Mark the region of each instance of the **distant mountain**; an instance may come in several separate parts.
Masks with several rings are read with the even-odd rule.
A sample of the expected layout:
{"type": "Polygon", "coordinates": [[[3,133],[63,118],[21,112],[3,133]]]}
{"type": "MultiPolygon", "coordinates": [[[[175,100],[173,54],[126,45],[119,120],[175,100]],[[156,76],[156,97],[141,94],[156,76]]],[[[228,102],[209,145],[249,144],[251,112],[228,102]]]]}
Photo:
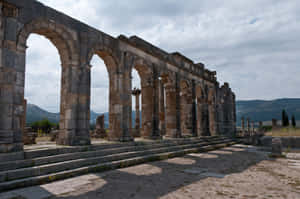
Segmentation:
{"type": "MultiPolygon", "coordinates": [[[[45,110],[44,110],[36,105],[30,104],[27,105],[26,119],[26,123],[29,124],[39,120],[48,119],[50,122],[55,123],[59,123],[59,113],[51,113],[45,110]]],[[[99,115],[104,114],[105,122],[105,126],[108,127],[109,121],[108,122],[109,116],[108,118],[109,113],[108,112],[104,113],[97,113],[93,111],[91,111],[90,116],[90,122],[91,124],[95,124],[96,122],[96,120],[99,115]]],[[[134,124],[135,116],[135,112],[132,112],[133,122],[133,126],[134,124]]]]}
{"type": "MultiPolygon", "coordinates": [[[[261,121],[270,121],[274,118],[280,120],[281,120],[281,114],[283,109],[286,110],[290,119],[292,114],[295,114],[296,120],[300,120],[300,98],[292,98],[290,99],[280,99],[267,101],[265,100],[244,100],[236,102],[237,114],[237,125],[240,125],[242,115],[246,118],[248,117],[252,120],[256,122],[261,121]]],[[[52,122],[59,123],[59,113],[51,113],[44,110],[37,106],[32,104],[28,104],[27,109],[27,123],[30,123],[47,118],[52,122]]],[[[95,124],[97,116],[102,115],[91,110],[90,120],[91,124],[95,124]]],[[[105,115],[105,125],[108,126],[108,112],[104,113],[101,113],[105,115]]],[[[133,110],[132,115],[132,120],[133,126],[135,121],[135,113],[133,110]]]]}
{"type": "Polygon", "coordinates": [[[46,111],[41,108],[37,106],[32,104],[28,104],[27,107],[26,118],[26,122],[27,124],[47,118],[50,121],[54,123],[58,123],[59,121],[59,113],[51,113],[47,111],[46,111]]]}
{"type": "Polygon", "coordinates": [[[237,124],[240,125],[241,121],[241,117],[245,116],[245,118],[249,117],[252,120],[256,122],[261,121],[271,121],[274,117],[274,119],[281,120],[281,118],[282,110],[285,109],[288,113],[290,120],[293,113],[294,114],[297,121],[298,120],[300,119],[300,99],[298,98],[287,98],[285,99],[279,99],[267,101],[265,100],[247,100],[237,101],[236,105],[237,113],[237,124]]]}

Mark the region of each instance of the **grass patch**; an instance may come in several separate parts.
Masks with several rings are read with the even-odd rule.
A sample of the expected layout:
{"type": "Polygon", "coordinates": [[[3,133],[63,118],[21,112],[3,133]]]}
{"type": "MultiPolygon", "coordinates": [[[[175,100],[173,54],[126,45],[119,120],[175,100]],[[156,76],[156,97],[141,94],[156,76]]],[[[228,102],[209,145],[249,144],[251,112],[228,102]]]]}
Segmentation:
{"type": "Polygon", "coordinates": [[[282,137],[295,136],[300,136],[300,128],[286,127],[282,128],[274,129],[265,133],[265,135],[270,136],[282,137]]]}

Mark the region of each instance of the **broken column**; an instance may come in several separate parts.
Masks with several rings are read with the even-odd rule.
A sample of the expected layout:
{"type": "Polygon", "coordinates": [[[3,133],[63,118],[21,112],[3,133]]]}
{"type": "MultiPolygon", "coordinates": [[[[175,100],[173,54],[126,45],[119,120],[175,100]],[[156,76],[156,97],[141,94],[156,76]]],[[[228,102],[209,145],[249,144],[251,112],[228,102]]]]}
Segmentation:
{"type": "Polygon", "coordinates": [[[135,104],[136,102],[135,107],[135,129],[133,131],[133,136],[135,137],[139,137],[140,135],[140,109],[139,104],[140,106],[140,100],[141,90],[139,89],[134,88],[133,92],[132,90],[132,95],[135,96],[135,104]]]}
{"type": "Polygon", "coordinates": [[[251,135],[250,134],[250,118],[247,118],[247,136],[251,135]]]}
{"type": "Polygon", "coordinates": [[[241,126],[242,134],[245,135],[245,119],[243,116],[241,119],[241,126]]]}
{"type": "Polygon", "coordinates": [[[93,131],[91,136],[94,138],[103,138],[107,137],[107,136],[105,128],[105,119],[104,115],[101,115],[97,117],[96,122],[95,130],[93,131]]]}
{"type": "Polygon", "coordinates": [[[278,127],[277,124],[277,119],[274,119],[273,117],[272,122],[272,128],[275,129],[278,127]]]}

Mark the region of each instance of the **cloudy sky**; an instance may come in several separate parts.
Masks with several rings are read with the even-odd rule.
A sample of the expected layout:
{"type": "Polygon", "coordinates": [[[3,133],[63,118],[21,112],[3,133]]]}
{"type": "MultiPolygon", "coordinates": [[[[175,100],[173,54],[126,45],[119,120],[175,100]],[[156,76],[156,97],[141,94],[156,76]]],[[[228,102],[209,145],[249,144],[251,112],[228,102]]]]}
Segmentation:
{"type": "MultiPolygon", "coordinates": [[[[204,63],[208,69],[217,71],[217,77],[220,82],[229,82],[236,95],[238,100],[257,99],[293,98],[300,97],[300,0],[292,0],[194,0],[179,1],[171,0],[62,0],[40,0],[44,4],[63,12],[77,19],[116,37],[121,34],[128,36],[137,35],[169,52],[178,51],[195,61],[204,63]]],[[[55,112],[59,110],[60,65],[59,56],[55,47],[45,38],[32,34],[28,40],[26,84],[25,94],[30,103],[36,104],[49,111],[55,112]]],[[[94,57],[92,61],[92,109],[98,112],[108,111],[108,78],[106,68],[100,58],[94,57]]],[[[134,86],[140,85],[138,75],[134,73],[134,86]]]]}

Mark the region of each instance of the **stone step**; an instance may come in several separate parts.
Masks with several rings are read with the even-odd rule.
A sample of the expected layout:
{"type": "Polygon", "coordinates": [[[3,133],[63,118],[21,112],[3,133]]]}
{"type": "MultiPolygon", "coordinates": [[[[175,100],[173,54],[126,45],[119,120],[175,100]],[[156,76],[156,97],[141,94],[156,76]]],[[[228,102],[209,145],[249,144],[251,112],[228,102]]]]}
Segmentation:
{"type": "Polygon", "coordinates": [[[232,145],[237,143],[234,141],[228,141],[220,144],[210,144],[205,146],[188,148],[186,149],[181,149],[169,152],[157,153],[129,158],[124,159],[120,160],[101,163],[64,171],[45,175],[41,175],[33,177],[26,178],[5,182],[0,183],[0,192],[6,191],[14,189],[19,188],[30,186],[39,185],[76,176],[94,172],[99,172],[103,171],[131,166],[147,162],[159,160],[163,160],[169,158],[180,156],[190,153],[204,152],[221,148],[232,145]]]}
{"type": "MultiPolygon", "coordinates": [[[[92,157],[109,155],[120,153],[129,152],[133,150],[141,150],[150,149],[155,147],[170,146],[174,145],[174,142],[168,142],[162,143],[164,142],[160,142],[158,143],[149,143],[144,144],[136,143],[135,145],[129,146],[112,148],[108,148],[103,150],[98,149],[94,151],[66,153],[55,155],[24,160],[12,161],[0,163],[0,172],[3,171],[14,170],[22,168],[26,168],[31,167],[54,163],[82,158],[88,158],[92,157]]],[[[180,142],[175,143],[178,144],[183,144],[188,143],[193,144],[206,139],[194,139],[192,140],[183,140],[180,142]]],[[[226,138],[211,138],[210,141],[224,139],[226,138]]]]}
{"type": "Polygon", "coordinates": [[[133,151],[116,154],[86,158],[82,158],[69,161],[64,161],[56,163],[39,166],[32,167],[13,170],[3,171],[5,172],[0,172],[0,182],[8,181],[23,178],[35,176],[44,175],[56,172],[73,169],[86,166],[105,162],[112,161],[146,155],[157,153],[169,152],[177,150],[181,150],[189,148],[200,147],[211,144],[217,144],[230,141],[222,139],[221,140],[208,142],[204,141],[200,141],[196,143],[192,143],[180,145],[172,146],[164,146],[156,147],[149,149],[144,149],[142,148],[138,150],[132,149],[133,151]]]}
{"type": "MultiPolygon", "coordinates": [[[[86,146],[70,146],[68,147],[64,146],[51,149],[29,150],[23,152],[23,158],[26,159],[30,159],[48,156],[52,156],[62,154],[71,153],[82,152],[99,150],[103,150],[113,148],[129,146],[142,145],[152,144],[163,143],[178,143],[186,141],[188,141],[196,139],[208,139],[208,140],[216,138],[224,138],[224,136],[210,136],[212,137],[191,138],[172,139],[160,140],[151,141],[147,142],[141,141],[132,142],[118,143],[112,143],[98,144],[86,146]]],[[[10,159],[8,158],[12,158],[13,157],[9,154],[5,154],[5,158],[10,159]]],[[[17,154],[20,156],[15,160],[20,160],[22,154],[17,154]]],[[[1,155],[0,158],[0,162],[3,162],[1,158],[1,155]]]]}

